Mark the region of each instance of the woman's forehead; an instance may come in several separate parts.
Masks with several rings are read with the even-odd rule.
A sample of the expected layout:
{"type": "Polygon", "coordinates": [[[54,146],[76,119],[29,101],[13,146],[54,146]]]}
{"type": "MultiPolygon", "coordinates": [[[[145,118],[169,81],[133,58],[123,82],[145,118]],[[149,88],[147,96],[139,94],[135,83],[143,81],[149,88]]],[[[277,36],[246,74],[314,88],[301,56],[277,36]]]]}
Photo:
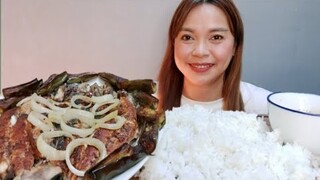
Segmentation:
{"type": "Polygon", "coordinates": [[[229,27],[227,18],[224,12],[219,8],[218,7],[211,4],[206,3],[197,6],[192,9],[187,16],[182,26],[182,29],[186,28],[191,29],[195,28],[198,29],[204,28],[215,29],[222,29],[229,30],[229,27]]]}

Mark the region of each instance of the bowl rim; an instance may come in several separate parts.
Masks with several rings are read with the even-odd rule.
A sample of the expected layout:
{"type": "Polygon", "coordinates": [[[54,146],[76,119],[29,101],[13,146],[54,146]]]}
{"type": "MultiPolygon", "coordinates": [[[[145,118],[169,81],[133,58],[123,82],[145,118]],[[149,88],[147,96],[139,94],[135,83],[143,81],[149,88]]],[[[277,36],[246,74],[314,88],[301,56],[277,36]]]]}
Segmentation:
{"type": "Polygon", "coordinates": [[[296,113],[303,114],[307,115],[320,117],[320,114],[316,113],[310,113],[301,111],[288,108],[275,103],[274,102],[270,100],[270,97],[276,94],[282,94],[287,93],[300,94],[311,95],[320,96],[316,94],[305,93],[289,92],[283,92],[279,91],[281,92],[274,92],[268,95],[267,97],[267,101],[273,105],[286,110],[296,113]]]}

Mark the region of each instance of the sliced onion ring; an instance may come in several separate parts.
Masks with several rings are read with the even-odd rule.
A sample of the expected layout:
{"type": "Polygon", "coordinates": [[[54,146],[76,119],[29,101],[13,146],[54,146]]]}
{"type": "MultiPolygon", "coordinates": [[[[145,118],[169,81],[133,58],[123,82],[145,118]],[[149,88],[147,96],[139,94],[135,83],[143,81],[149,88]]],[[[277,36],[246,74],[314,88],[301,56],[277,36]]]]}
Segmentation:
{"type": "Polygon", "coordinates": [[[35,93],[30,97],[34,100],[34,101],[40,104],[44,105],[53,111],[64,112],[65,112],[65,108],[63,108],[56,106],[50,102],[49,101],[49,100],[43,97],[39,96],[35,93]]]}
{"type": "Polygon", "coordinates": [[[104,143],[99,140],[95,138],[80,138],[74,140],[69,143],[66,149],[66,155],[65,157],[66,163],[71,172],[78,176],[84,176],[84,174],[86,170],[79,170],[74,167],[71,162],[70,157],[75,148],[82,145],[89,145],[93,146],[99,150],[100,154],[100,156],[97,162],[98,162],[107,156],[106,148],[104,143]]]}
{"type": "Polygon", "coordinates": [[[102,128],[114,130],[120,129],[124,124],[126,122],[126,118],[125,118],[121,116],[117,116],[115,117],[116,123],[100,123],[96,125],[96,128],[102,128]]]}
{"type": "Polygon", "coordinates": [[[73,119],[77,119],[84,123],[85,123],[91,126],[94,125],[94,114],[88,111],[83,110],[79,109],[67,109],[65,113],[65,114],[62,115],[62,117],[65,121],[66,122],[73,119]]]}
{"type": "Polygon", "coordinates": [[[43,131],[49,131],[54,128],[52,123],[50,121],[46,121],[48,122],[46,123],[45,124],[47,117],[40,113],[35,111],[31,111],[28,116],[27,119],[30,123],[39,128],[43,131]]]}
{"type": "Polygon", "coordinates": [[[50,112],[48,115],[48,120],[55,123],[60,124],[62,118],[62,114],[60,113],[54,112],[50,112]]]}
{"type": "Polygon", "coordinates": [[[20,106],[25,103],[31,100],[31,96],[29,96],[19,101],[16,105],[16,106],[20,106]]]}
{"type": "Polygon", "coordinates": [[[70,133],[63,131],[51,131],[49,132],[45,132],[39,135],[39,136],[37,139],[37,147],[42,156],[46,157],[46,159],[51,160],[65,160],[66,155],[66,151],[64,150],[58,150],[51,146],[46,142],[46,139],[63,136],[73,139],[72,135],[70,133]]]}
{"type": "Polygon", "coordinates": [[[118,114],[118,110],[115,110],[111,112],[105,116],[99,119],[95,119],[94,121],[96,124],[103,123],[104,123],[110,120],[115,118],[118,114]]]}
{"type": "Polygon", "coordinates": [[[52,110],[46,107],[45,107],[42,105],[38,103],[33,99],[30,100],[31,105],[31,109],[34,111],[41,113],[48,113],[46,114],[53,112],[52,110]]]}
{"type": "Polygon", "coordinates": [[[110,94],[106,94],[102,96],[92,96],[91,98],[92,102],[96,103],[100,103],[112,100],[113,99],[115,98],[110,94]]]}
{"type": "Polygon", "coordinates": [[[71,108],[70,102],[59,102],[52,99],[48,99],[49,102],[55,106],[57,106],[59,108],[66,109],[71,108]]]}
{"type": "Polygon", "coordinates": [[[119,99],[115,99],[107,102],[102,103],[98,103],[96,104],[92,107],[91,112],[92,112],[96,115],[101,115],[106,113],[112,109],[113,109],[118,106],[120,102],[119,99]],[[99,111],[96,111],[100,108],[99,107],[106,105],[108,104],[112,104],[103,109],[99,111]]]}
{"type": "Polygon", "coordinates": [[[85,129],[81,129],[77,128],[67,125],[65,121],[62,119],[60,122],[61,129],[75,135],[77,135],[81,137],[86,137],[90,135],[94,132],[95,128],[93,127],[85,129]]]}
{"type": "Polygon", "coordinates": [[[79,109],[83,109],[88,108],[90,107],[92,103],[91,98],[83,95],[76,95],[72,96],[72,97],[70,101],[71,102],[71,106],[79,109]],[[76,103],[76,99],[77,101],[78,99],[87,103],[89,104],[85,105],[80,104],[82,103],[78,104],[76,103]]]}

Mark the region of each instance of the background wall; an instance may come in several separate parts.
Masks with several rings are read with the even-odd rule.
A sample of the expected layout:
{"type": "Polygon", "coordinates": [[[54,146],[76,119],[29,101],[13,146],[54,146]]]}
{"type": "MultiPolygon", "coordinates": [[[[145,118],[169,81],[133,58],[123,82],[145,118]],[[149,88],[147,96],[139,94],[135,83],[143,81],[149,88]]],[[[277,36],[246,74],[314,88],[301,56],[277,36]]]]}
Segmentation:
{"type": "Polygon", "coordinates": [[[107,0],[2,0],[1,18],[2,32],[2,52],[1,56],[2,70],[2,87],[7,87],[28,81],[36,77],[46,79],[51,74],[66,70],[71,73],[75,73],[91,71],[97,72],[106,71],[131,79],[142,78],[154,78],[159,68],[166,43],[166,36],[170,18],[179,0],[119,0],[113,1],[107,0]]]}
{"type": "Polygon", "coordinates": [[[320,38],[319,34],[320,30],[320,13],[319,9],[320,5],[320,0],[235,0],[241,13],[244,22],[245,30],[244,65],[243,70],[243,79],[273,91],[291,91],[320,94],[320,38]]]}
{"type": "MultiPolygon", "coordinates": [[[[170,19],[176,6],[181,0],[120,0],[116,1],[104,0],[70,0],[66,1],[58,0],[1,0],[1,82],[2,88],[26,82],[36,77],[46,79],[51,73],[58,73],[66,70],[71,73],[76,73],[88,71],[107,71],[130,79],[143,78],[156,78],[166,43],[166,37],[170,19]]],[[[319,0],[235,0],[242,15],[245,27],[245,41],[243,75],[244,80],[266,88],[272,91],[292,91],[314,93],[320,94],[320,35],[320,23],[319,0]]]]}

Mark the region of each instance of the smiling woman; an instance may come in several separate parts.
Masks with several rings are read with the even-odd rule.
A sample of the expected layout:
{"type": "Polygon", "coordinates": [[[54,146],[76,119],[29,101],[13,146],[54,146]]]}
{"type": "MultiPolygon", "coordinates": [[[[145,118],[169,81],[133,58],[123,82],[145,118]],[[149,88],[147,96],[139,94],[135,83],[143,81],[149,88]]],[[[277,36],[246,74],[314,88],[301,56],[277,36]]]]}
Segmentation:
{"type": "Polygon", "coordinates": [[[161,107],[167,110],[187,104],[196,104],[204,106],[213,111],[222,110],[245,111],[260,114],[267,114],[267,96],[270,92],[266,90],[245,82],[241,82],[242,53],[244,36],[243,25],[239,12],[232,0],[209,0],[205,1],[197,0],[183,0],[177,8],[170,24],[167,48],[159,75],[159,89],[158,93],[161,107]]]}
{"type": "Polygon", "coordinates": [[[184,80],[183,95],[191,99],[195,99],[201,101],[212,101],[218,99],[222,96],[222,90],[224,79],[224,73],[229,65],[235,50],[234,38],[228,24],[228,21],[222,10],[215,6],[200,5],[194,8],[189,14],[175,40],[174,45],[175,56],[174,56],[177,67],[184,75],[184,80]],[[204,88],[209,91],[204,92],[204,88]]]}

